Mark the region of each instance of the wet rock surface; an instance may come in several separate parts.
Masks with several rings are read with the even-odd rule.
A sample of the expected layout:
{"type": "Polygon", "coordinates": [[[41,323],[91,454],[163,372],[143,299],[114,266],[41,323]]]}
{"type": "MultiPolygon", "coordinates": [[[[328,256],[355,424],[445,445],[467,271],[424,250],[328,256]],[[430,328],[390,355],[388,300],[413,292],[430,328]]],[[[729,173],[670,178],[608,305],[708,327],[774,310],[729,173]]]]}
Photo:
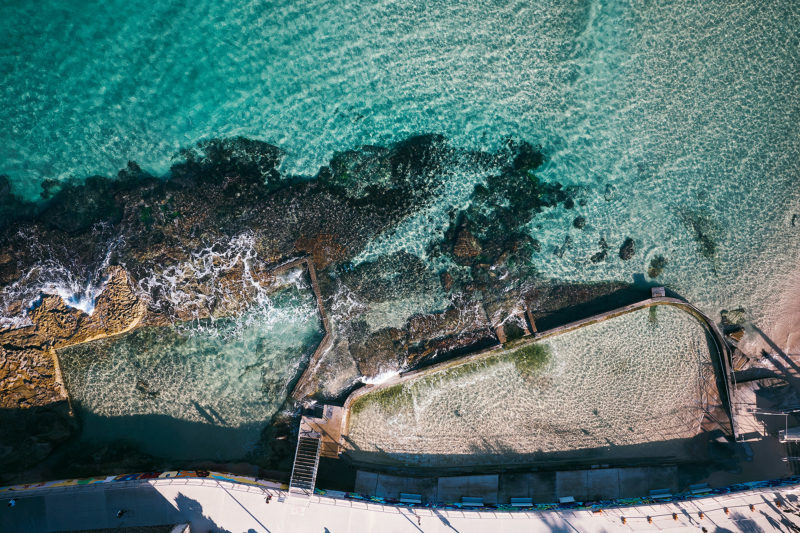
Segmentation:
{"type": "Polygon", "coordinates": [[[656,255],[651,261],[647,273],[650,278],[656,278],[661,274],[668,263],[667,259],[662,255],[656,255]]]}
{"type": "Polygon", "coordinates": [[[58,446],[72,438],[78,430],[78,424],[71,413],[67,392],[59,374],[57,349],[123,333],[137,326],[145,314],[145,305],[133,292],[127,272],[118,265],[107,268],[104,290],[97,298],[92,316],[67,306],[59,296],[45,296],[29,315],[33,324],[27,327],[0,331],[0,425],[9,430],[0,432],[0,470],[11,472],[26,469],[49,456],[58,446]]]}
{"type": "MultiPolygon", "coordinates": [[[[541,180],[536,173],[546,156],[533,144],[510,140],[494,153],[453,148],[443,136],[429,135],[411,138],[387,147],[369,146],[336,154],[315,176],[292,176],[279,170],[284,153],[270,144],[241,138],[206,141],[182,152],[166,176],[152,176],[132,162],[114,178],[93,177],[81,183],[47,184],[39,206],[21,201],[0,179],[0,257],[1,315],[20,319],[0,332],[0,388],[4,408],[62,405],[67,395],[57,380],[52,350],[145,326],[162,325],[241,313],[252,303],[259,290],[274,281],[273,268],[290,259],[308,254],[316,268],[321,296],[332,322],[332,345],[318,362],[305,393],[324,399],[340,398],[363,376],[405,369],[481,344],[498,342],[493,325],[505,323],[506,335],[517,336],[524,331],[525,308],[541,316],[606,294],[611,288],[557,283],[540,278],[531,262],[533,255],[552,251],[530,236],[529,224],[542,210],[582,205],[576,189],[541,180]],[[429,262],[402,251],[352,263],[365,246],[440,196],[444,173],[459,169],[485,177],[474,188],[467,203],[449,211],[449,226],[426,247],[429,262]],[[47,286],[56,274],[78,286],[89,280],[101,287],[91,316],[69,306],[47,286]],[[412,304],[425,300],[425,312],[412,304]],[[15,220],[3,213],[16,212],[15,220]]],[[[625,260],[635,253],[630,238],[619,251],[625,260]]],[[[594,262],[605,260],[608,246],[602,238],[594,262]]],[[[553,252],[562,257],[571,247],[571,236],[553,252]]],[[[587,221],[578,215],[572,226],[582,230],[587,221]]],[[[141,394],[152,393],[142,382],[141,394]]]]}
{"type": "Polygon", "coordinates": [[[627,237],[621,246],[619,252],[619,257],[623,260],[628,260],[632,258],[635,253],[635,244],[632,238],[627,237]]]}

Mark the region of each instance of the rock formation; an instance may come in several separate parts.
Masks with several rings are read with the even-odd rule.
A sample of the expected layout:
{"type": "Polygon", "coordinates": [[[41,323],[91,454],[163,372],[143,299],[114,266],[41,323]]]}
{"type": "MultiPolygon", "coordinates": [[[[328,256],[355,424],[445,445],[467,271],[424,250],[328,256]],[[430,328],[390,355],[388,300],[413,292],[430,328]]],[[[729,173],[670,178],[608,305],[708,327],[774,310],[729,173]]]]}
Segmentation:
{"type": "MultiPolygon", "coordinates": [[[[549,297],[561,306],[593,298],[598,292],[564,285],[561,293],[536,273],[530,257],[546,251],[529,233],[532,220],[545,209],[583,205],[580,190],[539,179],[536,173],[545,156],[532,144],[510,140],[494,153],[453,148],[441,135],[413,137],[387,147],[369,146],[336,154],[315,176],[290,176],[279,171],[283,152],[275,146],[242,138],[206,141],[184,151],[165,177],[151,176],[132,162],[114,178],[92,177],[78,183],[51,183],[42,190],[43,204],[25,203],[0,181],[0,287],[28,288],[34,293],[47,282],[53,265],[81,280],[91,277],[107,264],[101,275],[103,287],[91,316],[65,305],[60,296],[44,295],[35,305],[12,290],[0,293],[0,315],[27,319],[28,325],[0,332],[0,407],[8,409],[65,404],[67,396],[59,377],[55,349],[143,327],[241,313],[274,279],[272,268],[290,259],[309,255],[316,268],[321,296],[329,310],[333,336],[305,392],[328,397],[342,395],[362,375],[411,366],[477,344],[497,341],[491,325],[522,317],[526,308],[545,314],[553,307],[542,299],[549,297]],[[465,206],[451,210],[446,231],[427,245],[426,255],[453,267],[443,272],[412,254],[397,251],[372,260],[354,261],[367,245],[446,193],[444,176],[455,171],[479,177],[465,206]],[[411,309],[390,324],[377,317],[384,308],[398,315],[397,304],[428,299],[427,310],[411,309]]],[[[571,249],[569,235],[557,253],[571,249]]],[[[607,246],[601,239],[602,256],[591,261],[605,259],[607,246]]],[[[586,220],[578,216],[575,226],[583,228],[586,220]]]]}
{"type": "Polygon", "coordinates": [[[67,306],[59,296],[44,296],[41,301],[29,314],[32,325],[21,328],[0,331],[0,425],[8,430],[0,432],[0,469],[16,470],[31,465],[48,456],[57,445],[69,439],[78,427],[72,418],[66,389],[62,380],[56,350],[68,346],[123,333],[136,327],[145,315],[145,304],[134,294],[128,273],[118,265],[107,269],[104,289],[97,298],[94,310],[91,315],[67,306]]]}

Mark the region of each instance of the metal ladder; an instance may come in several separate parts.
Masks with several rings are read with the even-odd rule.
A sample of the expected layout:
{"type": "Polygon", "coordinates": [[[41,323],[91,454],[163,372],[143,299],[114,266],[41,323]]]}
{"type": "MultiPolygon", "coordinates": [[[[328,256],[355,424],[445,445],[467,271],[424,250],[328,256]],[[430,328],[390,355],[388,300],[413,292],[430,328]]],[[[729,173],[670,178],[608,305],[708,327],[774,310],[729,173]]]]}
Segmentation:
{"type": "Polygon", "coordinates": [[[290,482],[289,491],[289,496],[299,496],[308,498],[313,494],[319,461],[320,454],[321,440],[320,435],[316,433],[311,432],[299,435],[290,482]]]}

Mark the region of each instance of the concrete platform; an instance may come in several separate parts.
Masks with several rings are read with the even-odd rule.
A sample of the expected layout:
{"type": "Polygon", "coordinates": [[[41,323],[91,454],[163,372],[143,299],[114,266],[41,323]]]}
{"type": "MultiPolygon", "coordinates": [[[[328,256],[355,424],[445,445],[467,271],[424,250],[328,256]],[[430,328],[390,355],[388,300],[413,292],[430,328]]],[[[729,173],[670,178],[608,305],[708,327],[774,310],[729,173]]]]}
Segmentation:
{"type": "Polygon", "coordinates": [[[577,501],[604,500],[648,495],[649,490],[667,488],[678,493],[678,472],[675,466],[660,467],[608,468],[555,472],[509,473],[490,475],[443,477],[406,477],[362,471],[357,471],[355,491],[362,494],[393,498],[399,498],[400,492],[420,494],[425,502],[459,502],[463,496],[482,497],[486,503],[508,503],[511,498],[525,497],[532,498],[535,503],[552,503],[563,497],[573,496],[577,501]]]}
{"type": "MultiPolygon", "coordinates": [[[[103,484],[21,492],[16,496],[17,504],[12,509],[6,505],[7,495],[0,501],[0,531],[33,533],[68,530],[190,523],[192,531],[328,533],[385,532],[476,533],[480,532],[515,533],[576,532],[589,533],[669,530],[675,532],[696,532],[705,527],[710,532],[792,531],[800,526],[800,490],[796,487],[773,488],[675,503],[611,509],[598,513],[588,510],[533,512],[501,512],[433,509],[425,508],[412,509],[351,500],[312,496],[305,507],[282,501],[284,493],[276,491],[271,503],[266,504],[263,489],[204,479],[140,481],[134,485],[103,484]],[[121,519],[115,517],[119,509],[127,510],[121,519]]],[[[475,480],[476,487],[488,487],[489,480],[475,480]]]]}
{"type": "Polygon", "coordinates": [[[368,494],[386,498],[399,498],[401,493],[420,494],[424,502],[437,501],[438,490],[438,479],[434,477],[419,478],[395,476],[362,471],[358,471],[356,478],[355,491],[362,494],[368,494]]]}
{"type": "Polygon", "coordinates": [[[460,502],[463,497],[469,497],[482,498],[484,503],[498,503],[498,490],[499,476],[495,474],[493,475],[481,475],[450,477],[442,477],[438,479],[437,491],[438,501],[455,502],[460,502]]]}
{"type": "Polygon", "coordinates": [[[323,417],[303,416],[301,419],[299,434],[312,433],[317,434],[321,436],[320,453],[321,457],[337,458],[341,450],[341,440],[344,410],[341,406],[323,405],[321,408],[323,413],[323,417]]]}

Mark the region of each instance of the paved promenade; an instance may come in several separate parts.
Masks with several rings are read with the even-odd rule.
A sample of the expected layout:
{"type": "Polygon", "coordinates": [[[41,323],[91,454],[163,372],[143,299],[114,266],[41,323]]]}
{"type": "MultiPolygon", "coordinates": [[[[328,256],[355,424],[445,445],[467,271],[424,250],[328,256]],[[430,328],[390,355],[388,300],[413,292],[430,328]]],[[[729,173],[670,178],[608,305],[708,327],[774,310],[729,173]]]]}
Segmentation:
{"type": "Polygon", "coordinates": [[[532,512],[488,512],[401,508],[357,501],[315,496],[309,501],[284,500],[285,492],[271,489],[272,501],[266,504],[264,489],[208,479],[166,479],[25,491],[18,494],[14,508],[7,507],[8,492],[0,498],[0,531],[29,533],[134,526],[190,523],[194,533],[213,531],[246,532],[348,533],[377,532],[503,533],[508,532],[572,532],[589,533],[669,530],[723,532],[800,531],[800,486],[758,490],[668,504],[611,509],[598,514],[588,510],[532,512]],[[125,511],[121,518],[115,517],[120,509],[125,511]]]}

